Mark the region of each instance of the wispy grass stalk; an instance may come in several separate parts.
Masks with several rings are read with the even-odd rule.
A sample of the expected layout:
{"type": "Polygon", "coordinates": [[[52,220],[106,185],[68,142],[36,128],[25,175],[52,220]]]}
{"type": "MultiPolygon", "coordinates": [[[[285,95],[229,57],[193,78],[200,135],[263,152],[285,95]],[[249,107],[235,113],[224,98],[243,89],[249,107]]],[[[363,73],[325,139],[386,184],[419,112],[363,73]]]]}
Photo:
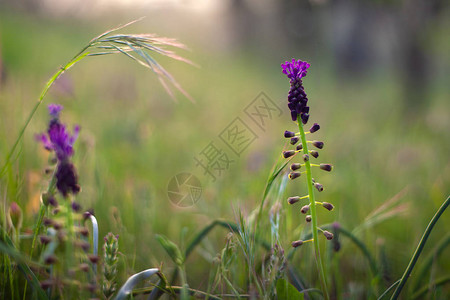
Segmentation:
{"type": "Polygon", "coordinates": [[[33,108],[28,116],[6,158],[4,164],[0,170],[0,178],[3,176],[9,165],[19,143],[23,136],[25,131],[48,92],[56,80],[66,71],[82,60],[87,57],[111,54],[123,54],[144,66],[150,69],[157,75],[159,80],[170,96],[174,98],[174,95],[168,83],[172,84],[179,91],[189,99],[193,101],[187,92],[183,90],[179,84],[148,52],[156,53],[167,57],[194,65],[192,62],[178,55],[173,51],[163,48],[167,46],[186,50],[186,46],[173,39],[161,37],[151,34],[120,34],[112,35],[112,33],[130,25],[142,19],[139,19],[113,29],[106,32],[94,38],[66,63],[56,71],[46,84],[33,108]]]}

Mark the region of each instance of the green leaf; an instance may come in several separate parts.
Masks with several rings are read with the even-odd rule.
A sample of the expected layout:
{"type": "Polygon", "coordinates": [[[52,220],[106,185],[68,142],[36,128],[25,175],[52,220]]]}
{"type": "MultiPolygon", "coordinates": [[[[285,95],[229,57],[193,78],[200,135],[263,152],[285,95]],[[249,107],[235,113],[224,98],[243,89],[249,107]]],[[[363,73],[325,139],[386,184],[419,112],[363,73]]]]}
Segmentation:
{"type": "Polygon", "coordinates": [[[158,274],[159,270],[160,269],[154,268],[150,269],[148,269],[130,276],[125,283],[121,288],[118,293],[115,299],[116,300],[125,300],[132,292],[134,287],[140,282],[146,279],[155,274],[158,274]]]}
{"type": "Polygon", "coordinates": [[[303,300],[304,298],[304,294],[300,293],[294,286],[289,283],[284,279],[283,280],[282,278],[277,280],[276,286],[277,298],[279,300],[303,300]]]}
{"type": "Polygon", "coordinates": [[[184,262],[184,260],[180,250],[176,244],[169,240],[166,236],[162,235],[156,235],[156,238],[161,245],[165,250],[167,253],[177,266],[181,266],[184,262]]]}

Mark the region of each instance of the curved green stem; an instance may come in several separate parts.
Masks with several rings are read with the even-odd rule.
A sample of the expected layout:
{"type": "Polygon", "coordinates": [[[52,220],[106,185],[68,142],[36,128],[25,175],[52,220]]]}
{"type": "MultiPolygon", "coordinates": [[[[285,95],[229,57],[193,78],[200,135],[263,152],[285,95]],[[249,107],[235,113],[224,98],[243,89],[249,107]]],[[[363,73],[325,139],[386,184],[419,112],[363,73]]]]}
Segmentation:
{"type": "Polygon", "coordinates": [[[380,295],[377,299],[377,300],[381,300],[389,294],[389,292],[399,284],[401,279],[400,279],[395,282],[380,295]]]}
{"type": "MultiPolygon", "coordinates": [[[[320,281],[322,286],[323,294],[325,299],[329,299],[325,271],[322,261],[320,253],[318,234],[317,219],[315,200],[312,181],[311,165],[308,159],[305,163],[306,174],[307,178],[307,182],[310,204],[312,232],[313,234],[313,240],[315,252],[315,258],[319,275],[320,281]]],[[[298,115],[298,125],[303,148],[303,154],[309,155],[307,143],[305,133],[301,119],[300,115],[298,115]]]]}
{"type": "Polygon", "coordinates": [[[431,220],[428,225],[408,265],[402,277],[400,282],[391,299],[394,300],[398,298],[418,259],[419,258],[428,238],[434,226],[440,217],[446,209],[450,203],[450,197],[448,197],[441,206],[431,220]]]}
{"type": "Polygon", "coordinates": [[[428,255],[428,257],[424,259],[424,261],[421,265],[421,270],[420,268],[417,272],[418,276],[417,275],[414,285],[413,283],[412,291],[416,292],[419,288],[420,283],[425,282],[425,278],[424,280],[425,275],[435,261],[442,253],[450,243],[450,234],[448,234],[436,247],[434,251],[428,255]]]}

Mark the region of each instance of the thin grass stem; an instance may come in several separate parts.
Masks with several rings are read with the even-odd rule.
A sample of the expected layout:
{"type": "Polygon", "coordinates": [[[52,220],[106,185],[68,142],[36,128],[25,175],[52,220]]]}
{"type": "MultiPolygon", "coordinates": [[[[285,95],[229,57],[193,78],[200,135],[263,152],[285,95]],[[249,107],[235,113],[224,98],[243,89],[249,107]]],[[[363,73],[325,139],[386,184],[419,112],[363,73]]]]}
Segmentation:
{"type": "Polygon", "coordinates": [[[400,283],[401,279],[400,279],[395,282],[387,289],[377,298],[377,300],[381,300],[388,295],[391,290],[393,289],[400,283]]]}
{"type": "Polygon", "coordinates": [[[450,203],[450,197],[448,197],[441,206],[431,220],[428,225],[414,253],[405,271],[397,288],[394,292],[393,297],[392,295],[391,300],[394,300],[398,298],[416,263],[419,258],[428,238],[432,231],[436,223],[439,219],[450,203]]]}
{"type": "Polygon", "coordinates": [[[450,234],[448,234],[438,245],[435,249],[424,261],[421,265],[421,268],[417,271],[418,277],[417,275],[416,281],[413,285],[412,291],[417,291],[421,282],[423,282],[423,279],[435,260],[440,256],[443,251],[450,243],[450,234]]]}
{"type": "Polygon", "coordinates": [[[419,289],[418,290],[418,291],[411,296],[411,299],[413,300],[418,299],[422,299],[423,296],[429,291],[430,291],[430,287],[434,287],[435,288],[439,286],[443,285],[449,282],[450,282],[450,276],[446,276],[441,278],[440,278],[431,283],[426,285],[419,289]]]}

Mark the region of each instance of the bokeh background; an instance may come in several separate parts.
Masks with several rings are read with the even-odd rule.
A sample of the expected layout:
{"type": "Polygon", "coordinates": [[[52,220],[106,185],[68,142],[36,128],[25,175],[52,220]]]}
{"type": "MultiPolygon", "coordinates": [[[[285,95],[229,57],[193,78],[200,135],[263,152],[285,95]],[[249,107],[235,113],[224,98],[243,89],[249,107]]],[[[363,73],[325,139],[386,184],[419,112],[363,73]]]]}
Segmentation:
{"type": "MultiPolygon", "coordinates": [[[[82,131],[75,148],[75,159],[83,191],[78,198],[84,208],[94,209],[103,235],[110,231],[120,235],[120,246],[126,258],[122,267],[137,271],[164,263],[166,270],[172,268],[168,258],[154,238],[155,233],[164,234],[181,246],[205,225],[217,218],[236,220],[238,211],[248,214],[260,204],[267,177],[286,145],[283,130],[296,130],[285,103],[289,84],[279,65],[292,58],[306,60],[312,64],[304,83],[311,104],[311,122],[318,122],[322,128],[313,138],[326,142],[318,161],[334,163],[335,169],[331,174],[315,173],[326,188],[317,198],[337,205],[333,214],[320,212],[320,223],[338,222],[362,238],[377,257],[385,256],[389,270],[385,272],[394,281],[401,275],[429,220],[450,192],[450,7],[446,0],[378,1],[337,0],[283,1],[268,0],[188,1],[140,1],[0,0],[0,158],[3,162],[48,78],[94,37],[109,29],[144,16],[143,20],[120,31],[126,33],[149,33],[176,38],[190,48],[177,52],[199,66],[194,66],[159,56],[154,56],[193,98],[194,103],[176,91],[174,100],[168,95],[153,73],[121,55],[87,58],[61,77],[44,100],[45,104],[58,103],[65,107],[62,117],[67,124],[80,124],[82,131]],[[282,114],[270,120],[264,130],[252,126],[258,137],[214,182],[195,164],[194,158],[212,141],[227,150],[217,136],[237,117],[245,117],[243,110],[262,92],[282,109],[282,114]],[[201,199],[190,208],[180,208],[169,202],[166,185],[179,172],[191,172],[199,178],[203,189],[201,199]],[[389,200],[392,204],[380,220],[368,221],[367,217],[389,200]]],[[[48,117],[43,104],[26,131],[8,178],[0,185],[2,201],[19,203],[27,214],[26,225],[32,226],[39,203],[39,194],[46,186],[45,169],[47,154],[34,140],[34,134],[45,130],[48,117]]],[[[194,288],[205,287],[209,264],[224,245],[226,230],[217,230],[187,262],[188,279],[194,288]]],[[[344,245],[341,252],[344,277],[356,290],[368,268],[354,247],[344,245]]],[[[282,235],[286,249],[303,218],[299,214],[300,207],[289,207],[283,198],[282,208],[287,220],[282,235]]],[[[447,234],[450,221],[447,212],[439,222],[429,241],[428,250],[447,234]]],[[[300,182],[288,183],[285,196],[305,193],[305,187],[300,182]]],[[[438,274],[448,274],[450,265],[447,254],[436,265],[438,274]]]]}

